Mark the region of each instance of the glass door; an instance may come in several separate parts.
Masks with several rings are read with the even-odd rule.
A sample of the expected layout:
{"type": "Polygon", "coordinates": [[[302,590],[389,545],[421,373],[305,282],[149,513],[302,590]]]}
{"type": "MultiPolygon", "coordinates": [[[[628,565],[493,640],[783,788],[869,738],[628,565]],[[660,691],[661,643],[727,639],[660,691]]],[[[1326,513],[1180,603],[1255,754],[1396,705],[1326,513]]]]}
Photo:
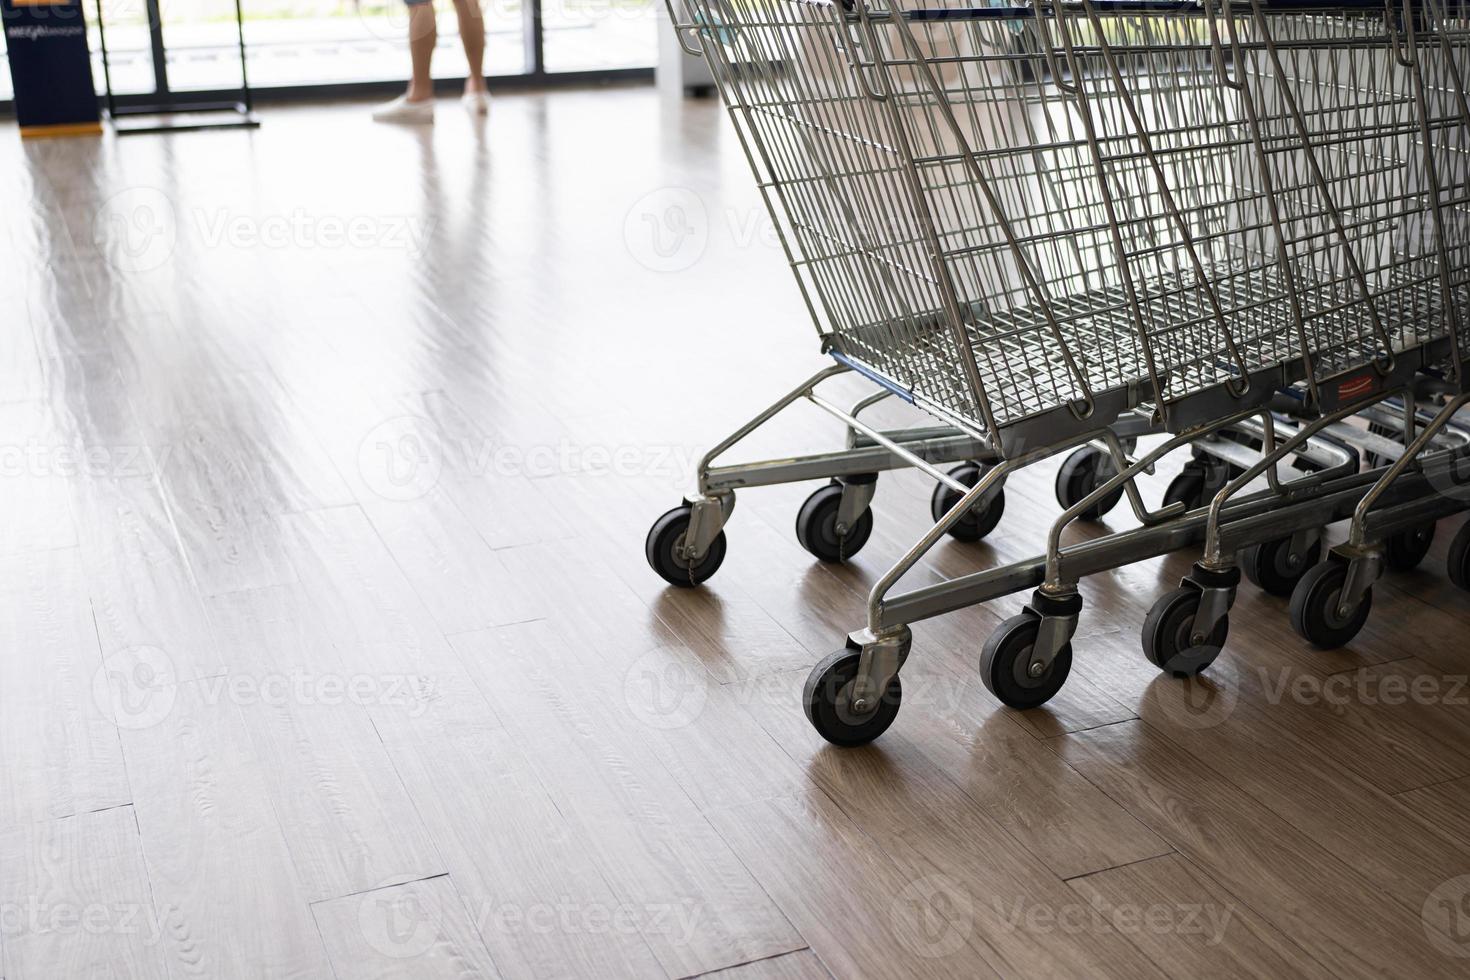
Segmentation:
{"type": "MultiPolygon", "coordinates": [[[[315,86],[406,79],[409,71],[407,13],[401,0],[244,0],[247,63],[251,85],[260,88],[315,86]]],[[[223,90],[239,85],[233,0],[195,0],[175,3],[164,13],[169,81],[173,91],[223,90]]],[[[487,36],[486,71],[492,75],[518,74],[525,70],[519,4],[496,3],[487,4],[482,12],[487,36]]],[[[438,27],[434,69],[436,77],[462,77],[468,72],[458,34],[458,22],[451,0],[435,0],[438,27]]]]}
{"type": "MultiPolygon", "coordinates": [[[[342,85],[394,83],[406,80],[409,70],[406,6],[402,0],[241,0],[249,79],[252,87],[312,89],[342,85]]],[[[105,83],[99,17],[105,30],[111,84],[115,95],[162,106],[198,100],[189,93],[229,93],[240,87],[240,66],[235,19],[235,0],[85,0],[95,80],[100,95],[105,83]]],[[[662,0],[480,0],[486,33],[486,73],[492,77],[601,72],[651,68],[656,60],[656,16],[663,16],[662,0]]],[[[439,31],[433,73],[440,78],[461,78],[467,72],[453,0],[434,0],[439,31]]],[[[0,45],[0,102],[11,99],[9,71],[0,45]]]]}
{"type": "Polygon", "coordinates": [[[104,19],[113,91],[120,95],[135,95],[152,94],[157,90],[147,4],[142,0],[95,0],[87,9],[89,47],[92,59],[94,82],[100,92],[104,83],[98,15],[104,19]]]}

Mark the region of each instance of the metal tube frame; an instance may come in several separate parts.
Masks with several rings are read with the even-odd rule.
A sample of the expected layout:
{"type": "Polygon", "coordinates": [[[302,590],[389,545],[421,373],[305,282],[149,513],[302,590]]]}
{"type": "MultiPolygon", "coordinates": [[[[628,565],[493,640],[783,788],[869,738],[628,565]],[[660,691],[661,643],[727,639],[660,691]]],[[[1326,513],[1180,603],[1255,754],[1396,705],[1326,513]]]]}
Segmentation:
{"type": "Polygon", "coordinates": [[[1268,443],[1264,446],[1261,459],[1238,477],[1220,489],[1210,503],[1203,562],[1207,567],[1217,569],[1225,568],[1233,565],[1233,554],[1227,556],[1221,549],[1221,525],[1225,504],[1269,467],[1273,469],[1287,456],[1308,440],[1333,424],[1353,415],[1372,404],[1398,393],[1389,391],[1373,398],[1369,403],[1360,403],[1325,414],[1304,426],[1279,445],[1274,445],[1274,428],[1268,425],[1268,443]]]}
{"type": "MultiPolygon", "coordinates": [[[[1265,490],[1239,498],[1229,506],[1226,533],[1245,544],[1255,540],[1267,540],[1347,516],[1358,496],[1373,476],[1357,473],[1357,454],[1329,440],[1313,440],[1304,445],[1302,455],[1325,469],[1290,482],[1295,492],[1285,503],[1277,493],[1265,490]],[[1323,518],[1331,506],[1342,512],[1335,518],[1323,518]]],[[[1053,556],[1045,555],[974,573],[883,599],[875,613],[871,606],[869,628],[850,637],[851,643],[900,634],[909,624],[1046,585],[1053,556]]],[[[1200,539],[1210,515],[1203,507],[1180,516],[1061,548],[1055,557],[1061,579],[1076,582],[1092,574],[1167,554],[1200,539]]],[[[937,541],[943,530],[925,536],[920,543],[937,541]]]]}
{"type": "Polygon", "coordinates": [[[1360,552],[1369,547],[1367,528],[1368,514],[1387,491],[1423,453],[1440,430],[1446,426],[1463,406],[1470,402],[1470,393],[1463,393],[1450,400],[1422,430],[1401,456],[1390,465],[1378,480],[1365,494],[1354,511],[1349,534],[1348,549],[1360,552]]]}
{"type": "MultiPolygon", "coordinates": [[[[1066,581],[1062,576],[1060,563],[1061,537],[1065,528],[1076,520],[1081,513],[1126,481],[1130,487],[1142,473],[1164,456],[1178,448],[1251,417],[1263,415],[1269,432],[1270,415],[1251,408],[1224,419],[1174,436],[1142,457],[1129,469],[1124,470],[1063,513],[1053,524],[1048,534],[1046,579],[1042,588],[1050,593],[1061,594],[1075,591],[1076,580],[1066,581]]],[[[1152,513],[1146,524],[1155,524],[1187,513],[1182,503],[1175,503],[1152,513]]]]}
{"type": "Polygon", "coordinates": [[[715,497],[743,487],[763,486],[875,472],[911,466],[960,492],[969,489],[932,464],[966,460],[990,461],[995,455],[985,443],[959,430],[933,426],[895,431],[880,430],[856,418],[860,412],[892,394],[885,390],[861,398],[849,412],[814,391],[820,383],[852,370],[838,363],[816,372],[706,452],[697,467],[697,497],[715,497]],[[843,422],[848,427],[848,449],[835,452],[720,467],[713,466],[715,460],[794,403],[804,399],[843,422]]]}

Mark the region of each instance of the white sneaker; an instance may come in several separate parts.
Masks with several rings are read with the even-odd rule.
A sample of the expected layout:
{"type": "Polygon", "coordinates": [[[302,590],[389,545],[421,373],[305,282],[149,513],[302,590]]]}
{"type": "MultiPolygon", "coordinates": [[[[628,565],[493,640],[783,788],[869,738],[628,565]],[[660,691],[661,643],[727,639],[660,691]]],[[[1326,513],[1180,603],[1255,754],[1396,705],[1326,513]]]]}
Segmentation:
{"type": "Polygon", "coordinates": [[[488,115],[489,109],[489,100],[488,93],[481,91],[463,93],[461,103],[471,115],[484,116],[488,115]]]}
{"type": "Polygon", "coordinates": [[[434,102],[432,98],[419,101],[410,101],[405,94],[372,110],[373,121],[388,123],[428,123],[434,120],[434,102]]]}

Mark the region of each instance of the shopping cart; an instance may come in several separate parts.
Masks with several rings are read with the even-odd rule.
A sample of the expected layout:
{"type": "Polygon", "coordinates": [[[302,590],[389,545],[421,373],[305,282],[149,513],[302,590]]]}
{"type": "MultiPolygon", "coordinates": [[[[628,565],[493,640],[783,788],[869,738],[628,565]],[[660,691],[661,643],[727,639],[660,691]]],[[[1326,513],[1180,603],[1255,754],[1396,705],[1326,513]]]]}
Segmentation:
{"type": "MultiPolygon", "coordinates": [[[[1344,12],[1310,22],[1268,18],[1257,0],[1244,19],[1227,18],[1229,56],[1257,135],[1254,143],[1264,179],[1281,188],[1282,264],[1302,283],[1293,312],[1313,346],[1306,383],[1324,413],[1310,430],[1340,428],[1346,414],[1371,414],[1391,400],[1402,419],[1402,441],[1375,455],[1375,462],[1392,462],[1366,490],[1344,494],[1339,506],[1351,505],[1349,538],[1293,587],[1290,618],[1298,633],[1320,647],[1336,647],[1351,641],[1369,617],[1373,583],[1385,568],[1412,568],[1427,554],[1437,520],[1470,504],[1462,430],[1453,419],[1467,401],[1463,324],[1470,264],[1470,112],[1464,78],[1470,66],[1470,9],[1433,0],[1387,5],[1379,16],[1344,12]],[[1370,319],[1377,349],[1370,358],[1362,325],[1370,319]],[[1427,394],[1439,407],[1431,416],[1417,409],[1427,394]]],[[[1230,535],[1219,528],[1219,508],[1249,480],[1249,472],[1219,494],[1207,531],[1205,556],[1180,589],[1156,603],[1143,632],[1146,651],[1213,644],[1209,630],[1229,609],[1230,593],[1209,584],[1232,568],[1230,535]]],[[[1450,548],[1449,573],[1456,583],[1470,588],[1470,532],[1462,531],[1450,548]]],[[[1370,427],[1370,436],[1392,435],[1395,427],[1380,416],[1370,427]]],[[[1285,551],[1300,552],[1301,525],[1285,551]]],[[[1225,48],[1213,37],[1218,61],[1225,48]]]]}
{"type": "MultiPolygon", "coordinates": [[[[1408,393],[1423,368],[1442,361],[1456,340],[1442,279],[1422,273],[1433,249],[1417,246],[1409,263],[1363,253],[1417,205],[1428,229],[1440,216],[1394,162],[1417,138],[1373,90],[1353,109],[1355,59],[1388,53],[1398,67],[1436,31],[1417,14],[1413,38],[1390,37],[1386,8],[1302,0],[1243,9],[1147,0],[965,8],[817,0],[690,0],[680,36],[708,59],[772,214],[787,218],[788,253],[837,370],[855,371],[925,410],[987,450],[992,463],[870,591],[867,626],[813,670],[803,695],[809,719],[826,739],[856,745],[880,735],[897,714],[911,622],[1032,588],[1026,611],[1002,624],[980,656],[983,681],[1008,706],[1044,704],[1066,681],[1081,605],[1080,578],[1206,540],[1206,556],[1168,611],[1174,645],[1144,643],[1151,660],[1172,673],[1195,673],[1219,654],[1239,573],[1229,550],[1288,540],[1326,523],[1328,512],[1370,498],[1379,486],[1326,431],[1369,404],[1408,393]],[[1103,451],[1111,468],[1052,525],[1046,556],[889,596],[898,579],[1019,467],[1080,445],[1103,451]],[[1224,442],[1229,431],[1260,444],[1223,489],[1149,510],[1136,484],[1169,451],[1224,442]],[[1124,492],[1143,526],[1062,549],[1064,528],[1124,492]],[[1314,138],[1380,147],[1320,161],[1314,138]],[[1159,429],[1170,437],[1133,459],[1122,438],[1159,429]],[[1308,103],[1296,90],[1330,75],[1333,99],[1308,103]],[[1315,473],[1284,479],[1278,466],[1289,455],[1305,456],[1315,473]],[[1351,215],[1337,204],[1342,185],[1356,190],[1351,215]],[[1286,423],[1283,410],[1315,420],[1286,423]],[[1267,490],[1243,492],[1262,476],[1267,490]]],[[[663,532],[683,568],[721,549],[727,498],[704,487],[663,532]]],[[[855,420],[811,391],[821,374],[786,399],[808,398],[849,423],[855,420]]],[[[892,455],[919,466],[919,456],[878,440],[892,455]]]]}

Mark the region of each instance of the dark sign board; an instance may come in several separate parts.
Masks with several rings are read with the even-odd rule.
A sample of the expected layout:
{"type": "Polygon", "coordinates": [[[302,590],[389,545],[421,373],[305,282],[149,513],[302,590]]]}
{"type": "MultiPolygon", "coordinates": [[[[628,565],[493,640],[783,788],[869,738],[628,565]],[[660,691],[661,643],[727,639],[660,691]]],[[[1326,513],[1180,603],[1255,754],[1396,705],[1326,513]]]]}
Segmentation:
{"type": "Polygon", "coordinates": [[[0,0],[9,63],[15,91],[15,108],[22,135],[59,135],[100,132],[99,110],[93,84],[84,13],[80,0],[0,0]]]}

